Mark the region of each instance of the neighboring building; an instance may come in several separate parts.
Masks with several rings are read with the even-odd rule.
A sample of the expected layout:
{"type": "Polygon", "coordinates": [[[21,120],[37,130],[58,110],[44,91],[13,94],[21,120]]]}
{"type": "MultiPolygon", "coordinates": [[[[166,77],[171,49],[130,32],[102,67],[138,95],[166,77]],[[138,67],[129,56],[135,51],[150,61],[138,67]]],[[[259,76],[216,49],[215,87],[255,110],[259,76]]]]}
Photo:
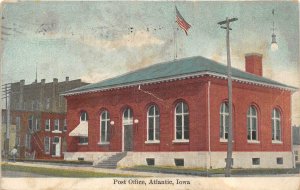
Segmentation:
{"type": "MultiPolygon", "coordinates": [[[[9,141],[10,147],[10,151],[15,145],[17,147],[20,158],[33,159],[40,159],[63,158],[63,154],[66,150],[66,143],[65,136],[67,127],[66,123],[65,114],[57,113],[53,113],[34,111],[36,112],[26,111],[11,111],[11,121],[13,128],[10,128],[10,137],[9,141]]],[[[6,114],[6,110],[2,110],[2,115],[5,116],[6,114]]],[[[5,121],[2,125],[5,130],[5,121]]]]}
{"type": "Polygon", "coordinates": [[[70,81],[68,76],[65,81],[59,82],[57,78],[53,78],[53,82],[45,83],[45,79],[42,79],[40,83],[35,82],[31,84],[25,85],[25,80],[11,84],[11,110],[40,111],[46,112],[61,113],[66,113],[66,103],[64,97],[59,95],[63,92],[88,84],[81,81],[81,79],[73,80],[70,81]]]}
{"type": "Polygon", "coordinates": [[[293,150],[295,158],[296,163],[300,163],[300,126],[296,127],[298,126],[294,126],[292,127],[293,129],[293,150]]]}
{"type": "MultiPolygon", "coordinates": [[[[15,132],[11,132],[11,136],[9,144],[10,147],[16,144],[17,146],[20,158],[34,158],[38,159],[63,158],[63,151],[65,151],[66,146],[65,133],[63,129],[67,125],[65,116],[66,110],[66,102],[63,96],[59,94],[65,91],[73,89],[88,84],[80,81],[80,79],[70,81],[68,76],[65,81],[59,82],[55,77],[51,83],[45,83],[45,79],[42,79],[40,83],[35,82],[31,84],[25,85],[24,79],[19,82],[11,84],[11,99],[10,97],[11,106],[10,123],[16,126],[15,132]],[[13,142],[15,137],[16,139],[16,143],[13,142]],[[49,124],[50,129],[46,128],[49,124]]],[[[6,110],[2,110],[2,119],[3,123],[6,123],[6,110]]],[[[4,124],[3,126],[2,130],[6,128],[4,124]]]]}
{"type": "MultiPolygon", "coordinates": [[[[227,80],[227,66],[202,57],[192,57],[154,65],[113,78],[72,90],[64,93],[68,103],[67,120],[68,124],[67,135],[67,151],[63,157],[67,160],[75,160],[79,159],[92,160],[98,164],[117,153],[127,152],[126,156],[118,162],[118,166],[147,165],[173,165],[191,167],[218,168],[224,168],[227,148],[228,129],[227,80]]],[[[233,80],[233,167],[238,168],[282,168],[293,167],[293,158],[291,142],[291,94],[298,89],[293,87],[262,77],[262,55],[254,53],[246,55],[245,61],[246,72],[232,68],[233,80]]]]}

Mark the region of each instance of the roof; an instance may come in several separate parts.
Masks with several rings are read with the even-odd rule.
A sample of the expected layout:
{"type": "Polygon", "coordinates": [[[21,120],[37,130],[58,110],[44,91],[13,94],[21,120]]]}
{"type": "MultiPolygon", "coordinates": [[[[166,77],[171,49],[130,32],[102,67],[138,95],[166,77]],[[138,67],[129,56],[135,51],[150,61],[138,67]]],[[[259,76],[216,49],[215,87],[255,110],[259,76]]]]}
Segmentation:
{"type": "MultiPolygon", "coordinates": [[[[69,95],[80,94],[90,92],[100,91],[112,89],[152,83],[160,82],[164,81],[175,80],[204,75],[208,75],[220,77],[227,78],[227,66],[223,64],[214,61],[200,56],[196,56],[157,64],[152,65],[148,67],[137,70],[112,78],[101,81],[100,82],[87,85],[68,91],[63,94],[67,96],[69,95]]],[[[249,73],[243,71],[232,67],[232,79],[234,80],[266,86],[294,91],[298,89],[297,88],[290,86],[262,77],[249,73]]]]}

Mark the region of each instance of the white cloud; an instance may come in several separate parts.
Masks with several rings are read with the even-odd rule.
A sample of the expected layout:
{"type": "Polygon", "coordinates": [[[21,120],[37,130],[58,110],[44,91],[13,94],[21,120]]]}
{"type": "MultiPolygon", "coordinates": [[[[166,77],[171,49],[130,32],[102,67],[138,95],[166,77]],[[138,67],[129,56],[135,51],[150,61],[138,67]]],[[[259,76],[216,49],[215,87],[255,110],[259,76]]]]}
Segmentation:
{"type": "Polygon", "coordinates": [[[108,73],[93,71],[95,72],[88,73],[80,77],[81,78],[83,82],[91,83],[95,83],[101,81],[110,77],[111,77],[111,73],[106,72],[108,73]]]}
{"type": "Polygon", "coordinates": [[[152,45],[160,45],[164,44],[164,41],[152,35],[148,32],[141,30],[143,31],[138,31],[132,34],[123,35],[121,38],[113,40],[99,39],[96,38],[91,36],[85,36],[80,39],[81,43],[91,46],[104,49],[108,51],[113,51],[122,48],[139,48],[152,45]]]}

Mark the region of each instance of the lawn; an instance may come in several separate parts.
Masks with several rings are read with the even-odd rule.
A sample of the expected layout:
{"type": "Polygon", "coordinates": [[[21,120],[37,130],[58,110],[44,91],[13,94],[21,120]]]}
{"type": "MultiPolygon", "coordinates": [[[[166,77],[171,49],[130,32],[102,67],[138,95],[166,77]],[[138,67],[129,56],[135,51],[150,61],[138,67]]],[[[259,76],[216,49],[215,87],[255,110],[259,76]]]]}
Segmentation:
{"type": "Polygon", "coordinates": [[[96,178],[121,177],[140,177],[138,176],[137,176],[122,174],[105,173],[90,171],[77,170],[69,169],[64,169],[46,168],[40,167],[24,166],[8,164],[4,163],[6,164],[1,164],[1,169],[4,171],[12,171],[25,172],[37,174],[50,176],[53,177],[65,177],[84,178],[96,178]]]}
{"type": "MultiPolygon", "coordinates": [[[[148,172],[168,173],[193,175],[202,176],[210,176],[218,174],[224,174],[225,172],[223,168],[214,169],[196,168],[187,168],[172,166],[148,166],[143,165],[139,166],[136,166],[128,168],[123,168],[124,170],[141,171],[145,172],[150,171],[148,172]]],[[[234,175],[259,175],[266,174],[264,175],[273,174],[295,174],[299,173],[299,168],[290,168],[286,169],[272,168],[249,168],[245,169],[232,169],[231,172],[234,175]]]]}

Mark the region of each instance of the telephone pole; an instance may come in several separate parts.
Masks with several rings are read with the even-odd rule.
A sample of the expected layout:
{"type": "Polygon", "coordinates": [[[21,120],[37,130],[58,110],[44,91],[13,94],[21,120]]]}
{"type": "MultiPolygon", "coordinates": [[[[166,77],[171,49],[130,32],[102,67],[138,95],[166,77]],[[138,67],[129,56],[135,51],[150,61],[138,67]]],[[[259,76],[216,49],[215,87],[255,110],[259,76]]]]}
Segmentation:
{"type": "Polygon", "coordinates": [[[10,100],[11,88],[11,84],[10,83],[2,85],[2,90],[3,94],[2,95],[2,99],[6,98],[5,99],[6,103],[6,134],[4,144],[4,149],[5,157],[8,161],[9,150],[9,146],[10,130],[10,100]]]}
{"type": "Polygon", "coordinates": [[[230,32],[228,31],[232,30],[229,25],[230,23],[239,20],[236,18],[230,18],[230,20],[227,16],[226,20],[218,22],[222,29],[226,29],[226,36],[227,56],[227,68],[228,88],[228,100],[229,114],[228,133],[227,155],[226,161],[225,176],[226,177],[230,177],[231,173],[232,159],[232,136],[233,132],[232,125],[232,72],[231,67],[230,48],[230,43],[229,36],[230,32]],[[225,26],[221,26],[224,25],[225,23],[225,26]]]}

